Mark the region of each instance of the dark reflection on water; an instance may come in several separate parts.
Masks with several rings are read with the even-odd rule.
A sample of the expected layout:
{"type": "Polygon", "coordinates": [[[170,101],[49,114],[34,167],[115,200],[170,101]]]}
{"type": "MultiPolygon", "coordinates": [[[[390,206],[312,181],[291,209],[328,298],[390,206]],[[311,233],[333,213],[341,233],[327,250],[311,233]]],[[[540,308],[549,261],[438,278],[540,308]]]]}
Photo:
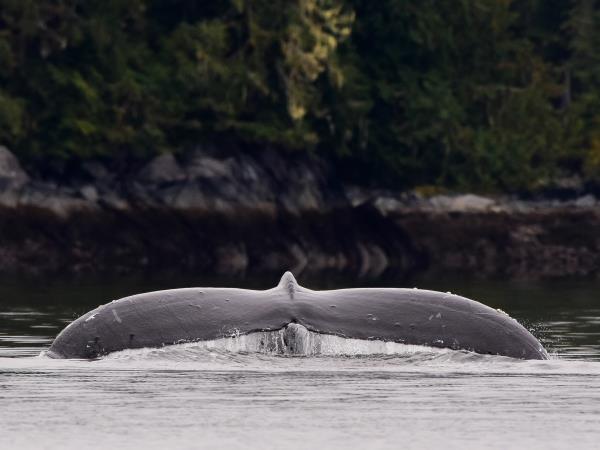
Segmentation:
{"type": "MultiPolygon", "coordinates": [[[[130,294],[157,289],[202,285],[270,288],[278,280],[137,280],[118,280],[26,282],[11,280],[0,283],[0,448],[197,449],[297,449],[498,448],[597,448],[600,435],[600,303],[596,293],[600,285],[587,282],[518,283],[460,280],[381,281],[368,284],[426,288],[458,293],[506,311],[530,328],[556,356],[552,361],[525,361],[446,350],[434,352],[419,350],[400,355],[376,356],[283,357],[200,348],[189,345],[117,353],[97,361],[53,360],[37,356],[67,323],[93,307],[130,294]]],[[[347,287],[357,283],[327,279],[303,281],[308,288],[347,287]]]]}

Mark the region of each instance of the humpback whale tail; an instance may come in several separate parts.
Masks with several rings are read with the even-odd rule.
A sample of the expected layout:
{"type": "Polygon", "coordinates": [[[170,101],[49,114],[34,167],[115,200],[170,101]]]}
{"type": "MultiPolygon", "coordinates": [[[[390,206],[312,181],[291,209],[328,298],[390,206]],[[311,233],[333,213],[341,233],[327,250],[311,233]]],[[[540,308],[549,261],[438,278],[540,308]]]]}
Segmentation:
{"type": "Polygon", "coordinates": [[[132,348],[157,347],[185,342],[208,341],[260,332],[279,331],[284,347],[293,352],[305,347],[310,332],[347,338],[462,350],[527,359],[547,359],[548,355],[536,338],[516,321],[505,314],[464,297],[433,291],[392,288],[366,288],[314,291],[300,286],[290,272],[286,272],[276,287],[265,291],[225,288],[189,288],[152,292],[126,297],[99,307],[74,321],[59,334],[49,349],[49,356],[67,358],[94,358],[111,352],[132,348]]]}

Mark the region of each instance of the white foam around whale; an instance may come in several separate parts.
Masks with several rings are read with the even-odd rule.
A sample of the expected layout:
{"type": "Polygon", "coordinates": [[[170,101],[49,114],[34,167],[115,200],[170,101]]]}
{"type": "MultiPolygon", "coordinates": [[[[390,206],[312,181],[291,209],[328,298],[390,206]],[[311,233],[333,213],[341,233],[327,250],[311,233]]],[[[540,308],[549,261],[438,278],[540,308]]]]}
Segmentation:
{"type": "Polygon", "coordinates": [[[184,352],[203,350],[234,353],[255,353],[286,356],[352,356],[375,355],[403,355],[408,356],[421,353],[446,353],[452,350],[415,345],[411,345],[377,340],[367,340],[347,338],[313,332],[301,325],[292,323],[282,329],[275,331],[254,332],[246,335],[239,335],[213,340],[177,344],[163,347],[159,349],[129,349],[109,354],[104,358],[113,359],[129,358],[136,355],[143,356],[156,351],[184,352]]]}

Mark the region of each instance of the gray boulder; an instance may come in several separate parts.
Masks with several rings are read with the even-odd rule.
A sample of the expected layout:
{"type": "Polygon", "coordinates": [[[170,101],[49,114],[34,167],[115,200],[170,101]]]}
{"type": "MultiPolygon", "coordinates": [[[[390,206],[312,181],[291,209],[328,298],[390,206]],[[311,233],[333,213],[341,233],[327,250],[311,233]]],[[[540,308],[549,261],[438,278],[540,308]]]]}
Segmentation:
{"type": "Polygon", "coordinates": [[[29,179],[28,175],[24,172],[15,156],[5,146],[0,146],[0,191],[13,190],[18,190],[28,183],[29,179]]]}
{"type": "Polygon", "coordinates": [[[233,160],[231,159],[222,160],[218,159],[198,153],[197,153],[186,167],[187,175],[192,179],[218,179],[220,178],[231,179],[233,175],[232,170],[233,160]]]}
{"type": "Polygon", "coordinates": [[[138,176],[139,180],[146,183],[159,184],[177,182],[186,178],[185,173],[173,155],[169,153],[165,153],[158,156],[153,159],[142,168],[138,176]]]}
{"type": "Polygon", "coordinates": [[[90,202],[97,202],[99,198],[98,190],[97,190],[95,186],[88,184],[86,184],[79,189],[80,195],[86,200],[90,202]]]}
{"type": "Polygon", "coordinates": [[[574,203],[576,207],[585,208],[590,208],[596,206],[597,202],[595,196],[591,194],[587,194],[589,195],[582,196],[578,198],[574,201],[574,203]]]}
{"type": "Polygon", "coordinates": [[[429,201],[434,210],[438,210],[442,212],[458,212],[462,213],[477,212],[483,212],[492,210],[497,203],[495,200],[488,198],[472,194],[466,194],[454,196],[439,195],[430,198],[429,201]]]}

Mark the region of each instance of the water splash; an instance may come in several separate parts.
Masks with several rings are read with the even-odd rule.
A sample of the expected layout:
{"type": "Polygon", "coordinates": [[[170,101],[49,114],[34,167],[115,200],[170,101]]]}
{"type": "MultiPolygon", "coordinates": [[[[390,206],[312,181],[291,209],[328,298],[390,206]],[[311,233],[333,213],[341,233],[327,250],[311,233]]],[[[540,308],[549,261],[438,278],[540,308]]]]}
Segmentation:
{"type": "Polygon", "coordinates": [[[184,355],[193,359],[194,354],[198,356],[207,351],[221,353],[226,352],[232,354],[263,354],[273,356],[301,356],[305,357],[318,356],[377,356],[394,355],[399,356],[426,355],[438,355],[458,352],[446,349],[373,340],[355,339],[313,332],[301,325],[292,323],[277,331],[256,332],[245,335],[235,335],[221,339],[178,344],[157,349],[131,349],[113,353],[105,357],[105,359],[155,358],[159,356],[164,358],[175,357],[179,359],[184,355]]]}

